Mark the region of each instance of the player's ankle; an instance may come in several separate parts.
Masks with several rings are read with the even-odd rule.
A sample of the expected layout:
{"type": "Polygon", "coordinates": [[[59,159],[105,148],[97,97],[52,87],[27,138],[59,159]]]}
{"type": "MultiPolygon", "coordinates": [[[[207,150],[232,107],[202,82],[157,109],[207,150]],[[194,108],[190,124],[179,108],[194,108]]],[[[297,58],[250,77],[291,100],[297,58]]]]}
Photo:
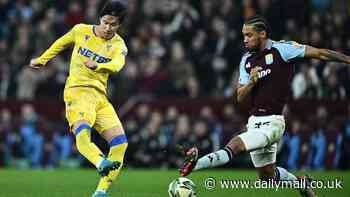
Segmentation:
{"type": "Polygon", "coordinates": [[[102,157],[97,163],[96,166],[97,169],[100,169],[101,167],[101,165],[105,159],[105,158],[102,157]]]}

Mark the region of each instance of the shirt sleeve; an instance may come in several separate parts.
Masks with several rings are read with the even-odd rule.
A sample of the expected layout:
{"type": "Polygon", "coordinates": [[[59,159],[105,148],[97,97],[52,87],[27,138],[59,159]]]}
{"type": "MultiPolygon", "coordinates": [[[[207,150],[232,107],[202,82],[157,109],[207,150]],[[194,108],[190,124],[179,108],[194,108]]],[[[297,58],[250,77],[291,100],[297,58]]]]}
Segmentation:
{"type": "Polygon", "coordinates": [[[106,63],[98,63],[98,65],[95,71],[98,72],[105,72],[112,73],[120,71],[123,67],[125,63],[125,59],[128,52],[127,48],[124,43],[123,46],[122,45],[121,49],[117,50],[111,61],[106,63]]]}
{"type": "Polygon", "coordinates": [[[247,56],[243,56],[240,63],[239,74],[239,84],[241,85],[245,85],[249,82],[250,78],[250,76],[247,72],[245,68],[245,64],[246,62],[247,56]]]}
{"type": "Polygon", "coordinates": [[[281,42],[274,44],[274,48],[275,46],[279,51],[282,57],[285,62],[289,62],[291,59],[298,58],[303,58],[305,54],[305,45],[299,44],[295,42],[291,41],[287,41],[289,42],[281,42]]]}
{"type": "Polygon", "coordinates": [[[55,41],[50,47],[50,48],[45,51],[41,56],[36,59],[37,62],[43,65],[46,65],[48,61],[55,57],[58,53],[65,49],[66,47],[75,42],[75,32],[77,28],[78,25],[76,25],[67,33],[55,41]]]}

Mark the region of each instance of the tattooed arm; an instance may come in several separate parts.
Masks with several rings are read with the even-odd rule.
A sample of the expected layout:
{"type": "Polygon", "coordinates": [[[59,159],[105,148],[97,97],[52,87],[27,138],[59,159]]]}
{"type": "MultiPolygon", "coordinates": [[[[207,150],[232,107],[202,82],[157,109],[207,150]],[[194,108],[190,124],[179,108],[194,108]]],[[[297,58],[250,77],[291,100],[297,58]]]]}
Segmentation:
{"type": "Polygon", "coordinates": [[[307,58],[314,58],[322,60],[330,61],[334,61],[339,62],[350,64],[350,56],[348,56],[339,52],[334,51],[329,49],[323,49],[317,48],[310,46],[306,45],[305,53],[304,57],[307,58]]]}
{"type": "Polygon", "coordinates": [[[250,79],[248,83],[244,85],[239,85],[237,91],[237,102],[239,103],[243,101],[251,92],[254,87],[257,83],[259,79],[258,74],[261,69],[262,71],[262,68],[260,67],[256,67],[252,69],[250,73],[250,79]]]}

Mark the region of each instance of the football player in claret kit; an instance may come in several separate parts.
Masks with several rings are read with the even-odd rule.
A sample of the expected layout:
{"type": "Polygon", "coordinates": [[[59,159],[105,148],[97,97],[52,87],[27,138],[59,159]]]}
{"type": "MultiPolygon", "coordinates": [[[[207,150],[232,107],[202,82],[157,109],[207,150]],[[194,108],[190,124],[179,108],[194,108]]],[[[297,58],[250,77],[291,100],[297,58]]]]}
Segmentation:
{"type": "MultiPolygon", "coordinates": [[[[277,143],[281,138],[285,129],[285,121],[282,114],[282,110],[287,100],[293,73],[294,60],[300,58],[314,58],[327,61],[335,61],[350,64],[350,57],[341,53],[326,49],[321,49],[306,45],[302,45],[295,42],[276,41],[270,40],[270,28],[265,19],[259,16],[255,16],[245,21],[242,30],[245,47],[247,51],[243,56],[240,63],[239,85],[237,89],[237,102],[240,103],[244,102],[248,95],[252,97],[252,107],[247,125],[247,131],[239,135],[232,138],[225,148],[198,158],[199,151],[195,146],[185,152],[186,156],[185,161],[180,170],[181,176],[186,176],[193,171],[207,168],[211,168],[222,165],[227,163],[238,154],[245,151],[250,152],[251,159],[258,173],[259,178],[263,180],[270,180],[295,181],[299,179],[282,167],[276,167],[276,161],[277,143]]],[[[307,187],[300,190],[301,196],[316,196],[311,187],[307,187]]],[[[309,178],[302,177],[309,182],[309,178]]]]}
{"type": "Polygon", "coordinates": [[[126,136],[122,125],[112,105],[108,100],[106,95],[107,85],[107,81],[110,75],[121,70],[125,63],[125,57],[127,54],[127,48],[123,39],[116,32],[125,19],[127,12],[127,8],[125,4],[119,1],[108,1],[99,13],[99,25],[77,24],[67,33],[54,42],[40,57],[32,59],[30,63],[30,67],[38,69],[44,66],[60,52],[70,45],[74,45],[70,65],[69,75],[65,85],[64,98],[66,109],[66,117],[68,121],[72,132],[75,136],[77,150],[96,167],[101,177],[96,190],[93,196],[98,197],[102,197],[107,196],[107,191],[118,175],[123,163],[124,155],[128,145],[126,136]],[[108,142],[110,147],[108,156],[105,156],[101,151],[91,140],[91,137],[92,127],[108,142]]]}

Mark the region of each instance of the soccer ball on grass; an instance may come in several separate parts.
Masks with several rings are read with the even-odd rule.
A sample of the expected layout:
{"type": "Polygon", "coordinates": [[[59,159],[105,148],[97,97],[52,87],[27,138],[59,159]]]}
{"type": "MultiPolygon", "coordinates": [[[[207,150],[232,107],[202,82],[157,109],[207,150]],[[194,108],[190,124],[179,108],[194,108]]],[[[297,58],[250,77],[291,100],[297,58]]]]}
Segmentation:
{"type": "Polygon", "coordinates": [[[179,177],[171,182],[168,189],[169,197],[196,197],[195,187],[196,187],[194,183],[190,179],[182,177],[179,177]]]}

